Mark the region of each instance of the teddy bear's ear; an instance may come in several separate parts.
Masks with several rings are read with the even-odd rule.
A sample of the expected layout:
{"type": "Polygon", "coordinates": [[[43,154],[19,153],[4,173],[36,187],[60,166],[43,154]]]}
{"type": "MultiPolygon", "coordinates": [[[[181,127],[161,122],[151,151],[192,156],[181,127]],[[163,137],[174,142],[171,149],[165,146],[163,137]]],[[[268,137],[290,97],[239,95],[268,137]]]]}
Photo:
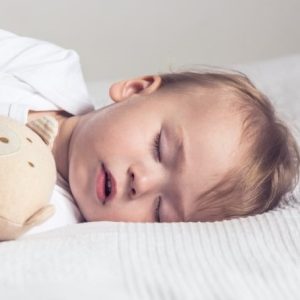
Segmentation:
{"type": "Polygon", "coordinates": [[[38,119],[33,120],[27,123],[26,125],[39,135],[47,145],[51,148],[52,148],[56,135],[57,137],[58,129],[58,121],[54,118],[50,116],[45,116],[38,119]]]}

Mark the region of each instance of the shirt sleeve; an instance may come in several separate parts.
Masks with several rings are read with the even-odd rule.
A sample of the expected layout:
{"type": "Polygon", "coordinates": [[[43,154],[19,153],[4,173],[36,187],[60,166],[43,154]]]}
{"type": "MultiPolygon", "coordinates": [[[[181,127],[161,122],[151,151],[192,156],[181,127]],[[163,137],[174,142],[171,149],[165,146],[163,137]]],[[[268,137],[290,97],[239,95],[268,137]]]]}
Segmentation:
{"type": "Polygon", "coordinates": [[[69,112],[73,114],[82,114],[94,109],[83,78],[79,57],[75,51],[62,48],[48,42],[20,36],[0,29],[0,72],[6,73],[12,75],[18,80],[27,84],[44,97],[55,104],[65,108],[69,112]]]}

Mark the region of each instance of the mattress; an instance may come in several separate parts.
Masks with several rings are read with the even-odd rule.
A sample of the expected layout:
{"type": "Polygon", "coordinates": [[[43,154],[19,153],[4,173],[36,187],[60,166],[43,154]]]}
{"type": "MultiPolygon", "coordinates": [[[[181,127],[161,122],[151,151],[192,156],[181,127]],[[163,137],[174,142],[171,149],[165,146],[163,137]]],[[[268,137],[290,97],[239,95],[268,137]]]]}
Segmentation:
{"type": "MultiPolygon", "coordinates": [[[[152,223],[94,222],[73,225],[7,242],[0,243],[0,290],[2,299],[132,299],[140,300],[165,299],[206,299],[264,299],[300,299],[300,189],[299,184],[294,192],[286,195],[279,207],[261,215],[220,222],[204,223],[152,223]]],[[[236,67],[244,72],[271,98],[283,118],[292,126],[295,133],[299,134],[300,98],[300,54],[236,67]]],[[[93,81],[89,86],[99,106],[104,99],[93,81]]]]}

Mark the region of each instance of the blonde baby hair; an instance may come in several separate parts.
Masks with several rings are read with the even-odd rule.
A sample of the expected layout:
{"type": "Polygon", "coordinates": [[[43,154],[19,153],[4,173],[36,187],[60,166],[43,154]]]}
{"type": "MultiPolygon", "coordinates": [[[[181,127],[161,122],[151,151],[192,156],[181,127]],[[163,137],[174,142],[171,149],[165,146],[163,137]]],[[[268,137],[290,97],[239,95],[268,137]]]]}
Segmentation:
{"type": "Polygon", "coordinates": [[[174,92],[193,87],[200,87],[212,89],[218,89],[221,93],[225,93],[229,97],[224,97],[225,100],[232,98],[238,111],[242,113],[243,118],[241,143],[247,143],[246,155],[241,163],[229,170],[221,180],[211,188],[200,195],[195,203],[195,208],[192,214],[188,216],[186,221],[214,221],[259,214],[275,208],[285,194],[293,190],[299,179],[299,150],[296,140],[288,127],[277,115],[268,97],[258,90],[245,74],[230,70],[205,70],[201,71],[191,71],[160,74],[162,81],[160,90],[174,92]]]}

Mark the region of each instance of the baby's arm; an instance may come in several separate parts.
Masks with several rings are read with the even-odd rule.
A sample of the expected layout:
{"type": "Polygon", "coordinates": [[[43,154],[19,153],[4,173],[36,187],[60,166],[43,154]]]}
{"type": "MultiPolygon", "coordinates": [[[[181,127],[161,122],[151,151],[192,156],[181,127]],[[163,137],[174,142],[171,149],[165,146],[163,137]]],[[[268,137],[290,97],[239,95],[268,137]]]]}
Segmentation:
{"type": "Polygon", "coordinates": [[[15,34],[0,29],[0,72],[11,73],[9,74],[33,72],[34,73],[39,71],[44,67],[50,65],[52,66],[64,64],[72,64],[72,62],[79,60],[76,51],[64,49],[58,46],[48,42],[31,38],[19,36],[15,34]]]}
{"type": "Polygon", "coordinates": [[[8,78],[10,75],[10,80],[17,80],[25,85],[27,84],[46,99],[52,101],[57,105],[62,101],[63,107],[73,114],[84,113],[93,109],[90,103],[87,88],[83,78],[79,58],[76,52],[72,50],[64,49],[51,43],[31,38],[23,37],[17,35],[0,29],[0,80],[2,76],[8,78]]]}

